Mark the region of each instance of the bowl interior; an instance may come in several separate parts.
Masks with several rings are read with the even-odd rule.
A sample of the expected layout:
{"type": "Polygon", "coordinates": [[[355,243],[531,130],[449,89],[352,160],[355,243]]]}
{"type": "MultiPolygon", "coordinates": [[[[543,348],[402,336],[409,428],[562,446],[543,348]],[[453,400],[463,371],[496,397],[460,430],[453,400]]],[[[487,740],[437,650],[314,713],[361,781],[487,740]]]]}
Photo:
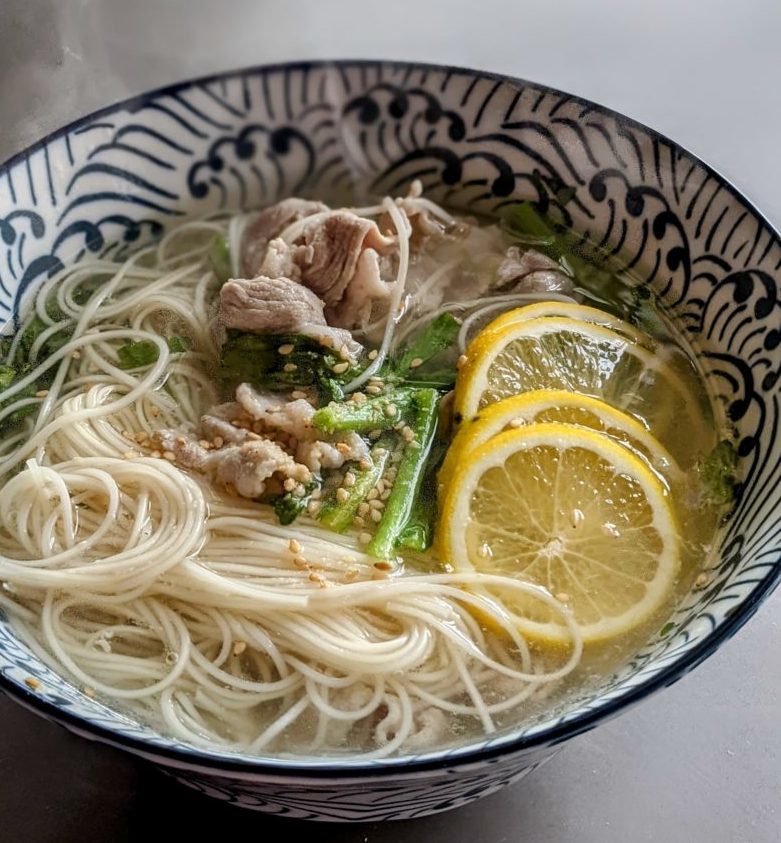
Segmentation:
{"type": "MultiPolygon", "coordinates": [[[[778,477],[781,464],[778,381],[781,370],[781,307],[777,284],[781,245],[772,226],[718,174],[670,141],[633,122],[591,103],[533,84],[465,70],[406,64],[349,62],[258,68],[184,84],[146,95],[79,121],[17,156],[0,171],[0,319],[16,319],[30,293],[48,275],[87,253],[120,258],[184,219],[220,209],[251,208],[292,194],[339,196],[355,202],[371,194],[400,192],[416,177],[435,201],[476,212],[495,213],[517,199],[535,199],[554,217],[622,256],[662,297],[695,350],[714,395],[739,433],[740,495],[736,509],[720,533],[708,586],[690,594],[669,623],[586,703],[553,720],[445,752],[362,763],[358,766],[413,765],[560,741],[684,674],[739,628],[777,581],[780,542],[778,477]]],[[[85,697],[21,643],[0,614],[0,672],[5,687],[51,716],[131,748],[217,759],[160,735],[85,697]],[[24,682],[31,677],[42,683],[34,692],[24,682]]],[[[329,767],[328,759],[261,760],[275,768],[329,767]]]]}

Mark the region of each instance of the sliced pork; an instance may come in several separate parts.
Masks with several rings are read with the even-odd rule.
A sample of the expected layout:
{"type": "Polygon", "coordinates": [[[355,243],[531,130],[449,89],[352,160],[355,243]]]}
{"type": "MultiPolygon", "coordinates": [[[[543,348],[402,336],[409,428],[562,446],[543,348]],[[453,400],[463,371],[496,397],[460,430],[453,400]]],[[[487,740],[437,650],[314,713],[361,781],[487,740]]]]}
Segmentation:
{"type": "Polygon", "coordinates": [[[498,268],[496,289],[522,293],[527,292],[558,292],[569,294],[574,290],[574,284],[571,278],[563,272],[558,263],[540,252],[533,249],[522,250],[516,246],[512,246],[507,249],[504,257],[498,268]]]}
{"type": "Polygon", "coordinates": [[[330,210],[323,202],[302,199],[293,197],[283,200],[260,211],[245,231],[243,241],[242,268],[247,277],[255,277],[261,274],[260,267],[265,258],[268,244],[290,225],[305,217],[330,210]]]}

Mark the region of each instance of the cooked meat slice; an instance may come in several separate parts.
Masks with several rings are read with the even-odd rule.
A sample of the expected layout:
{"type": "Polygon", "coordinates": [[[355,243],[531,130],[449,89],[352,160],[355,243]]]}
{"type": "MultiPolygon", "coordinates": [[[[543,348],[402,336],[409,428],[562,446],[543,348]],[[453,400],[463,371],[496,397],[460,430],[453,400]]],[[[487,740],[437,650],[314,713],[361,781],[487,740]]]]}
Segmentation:
{"type": "Polygon", "coordinates": [[[345,347],[345,354],[354,362],[363,350],[361,345],[355,341],[348,330],[329,327],[323,314],[323,302],[306,287],[285,277],[271,278],[261,276],[250,280],[244,279],[229,280],[221,289],[217,325],[222,328],[232,328],[257,333],[296,333],[308,336],[327,347],[339,350],[345,347]]]}
{"type": "Polygon", "coordinates": [[[226,327],[258,333],[299,333],[305,325],[327,325],[323,313],[323,303],[317,296],[304,286],[284,277],[274,278],[260,276],[253,279],[230,280],[221,287],[218,319],[226,327]]]}
{"type": "Polygon", "coordinates": [[[381,251],[391,245],[391,239],[382,236],[375,222],[345,211],[335,211],[304,227],[302,234],[302,244],[310,250],[300,254],[301,280],[328,305],[336,305],[341,301],[355,273],[362,250],[368,248],[381,251]]]}
{"type": "Polygon", "coordinates": [[[289,401],[274,393],[260,392],[247,383],[243,383],[236,388],[236,400],[248,416],[255,421],[260,421],[269,427],[283,432],[301,439],[311,438],[313,429],[311,421],[315,411],[312,405],[305,398],[289,401]]]}
{"type": "Polygon", "coordinates": [[[226,444],[240,444],[246,441],[259,438],[256,434],[246,428],[238,427],[228,420],[213,414],[206,414],[201,417],[200,426],[204,439],[212,442],[219,438],[226,444]]]}
{"type": "Polygon", "coordinates": [[[288,278],[295,281],[300,282],[301,278],[301,270],[297,259],[306,257],[309,253],[306,247],[292,246],[280,238],[275,238],[268,243],[265,254],[258,268],[258,275],[273,278],[288,278]]]}
{"type": "Polygon", "coordinates": [[[571,278],[562,272],[537,271],[527,274],[522,278],[511,288],[511,292],[523,293],[554,292],[569,294],[574,291],[574,283],[571,278]]]}
{"type": "Polygon", "coordinates": [[[206,436],[209,424],[219,423],[220,434],[226,444],[217,448],[204,448],[194,434],[185,434],[169,430],[159,430],[154,435],[154,440],[165,454],[172,454],[174,462],[184,468],[200,472],[220,483],[232,486],[240,496],[255,499],[263,494],[268,480],[274,475],[282,479],[291,478],[300,484],[311,481],[311,471],[304,465],[297,462],[275,442],[243,429],[235,427],[215,416],[207,416],[203,431],[206,436]],[[233,427],[233,435],[225,428],[233,427]]]}
{"type": "Polygon", "coordinates": [[[307,216],[328,211],[328,206],[320,202],[294,198],[288,198],[266,208],[261,211],[245,231],[242,246],[243,254],[242,258],[243,272],[251,278],[261,274],[259,269],[265,258],[268,244],[282,232],[289,225],[307,216]]]}
{"type": "Polygon", "coordinates": [[[174,455],[175,462],[182,467],[198,471],[203,470],[209,455],[208,450],[200,445],[198,438],[191,433],[183,434],[182,432],[168,429],[155,431],[151,439],[162,453],[174,455]]]}
{"type": "Polygon", "coordinates": [[[388,299],[391,287],[382,280],[378,252],[372,248],[366,248],[361,253],[357,262],[355,272],[340,302],[327,308],[326,313],[329,323],[354,326],[364,324],[369,319],[374,302],[388,299]]]}
{"type": "Polygon", "coordinates": [[[365,441],[354,431],[340,436],[335,441],[309,440],[299,441],[296,451],[296,457],[297,461],[307,466],[313,473],[318,474],[324,469],[339,469],[345,462],[361,460],[369,457],[369,448],[365,441]]]}
{"type": "Polygon", "coordinates": [[[496,288],[516,292],[557,292],[570,293],[574,288],[574,283],[562,270],[556,261],[533,249],[522,251],[516,246],[511,246],[507,250],[497,272],[498,283],[496,288]]]}
{"type": "Polygon", "coordinates": [[[275,475],[285,478],[291,478],[300,483],[308,483],[311,479],[311,472],[307,467],[298,463],[277,444],[269,439],[260,438],[240,445],[235,445],[210,452],[207,459],[206,468],[218,482],[233,486],[239,495],[249,498],[258,498],[265,492],[267,480],[275,475]]]}

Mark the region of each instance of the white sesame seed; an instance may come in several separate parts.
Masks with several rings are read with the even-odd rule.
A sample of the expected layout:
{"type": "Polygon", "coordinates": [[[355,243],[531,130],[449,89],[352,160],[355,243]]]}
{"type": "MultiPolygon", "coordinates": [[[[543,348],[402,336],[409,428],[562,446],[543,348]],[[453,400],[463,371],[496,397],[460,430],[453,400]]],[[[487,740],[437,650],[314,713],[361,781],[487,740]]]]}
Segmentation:
{"type": "Polygon", "coordinates": [[[709,575],[704,572],[699,574],[695,581],[695,586],[698,588],[703,588],[709,583],[710,579],[709,575]]]}
{"type": "Polygon", "coordinates": [[[166,460],[170,462],[171,462],[175,461],[176,457],[173,451],[165,451],[162,456],[166,460]]]}
{"type": "Polygon", "coordinates": [[[368,437],[371,439],[376,439],[380,437],[382,432],[380,429],[376,429],[374,430],[373,430],[368,433],[368,437]]]}
{"type": "Polygon", "coordinates": [[[371,395],[379,395],[382,391],[381,387],[371,384],[366,387],[366,392],[371,395]]]}
{"type": "Polygon", "coordinates": [[[294,390],[291,394],[291,398],[295,400],[307,399],[307,394],[300,390],[294,390]]]}
{"type": "Polygon", "coordinates": [[[89,686],[85,686],[82,690],[83,690],[84,695],[90,698],[94,698],[96,694],[95,689],[89,686]]]}
{"type": "Polygon", "coordinates": [[[311,500],[307,507],[307,511],[310,516],[315,517],[318,513],[322,505],[320,501],[311,500]]]}
{"type": "Polygon", "coordinates": [[[301,545],[299,541],[295,539],[290,539],[288,544],[288,548],[290,552],[295,554],[300,553],[301,549],[301,545]]]}
{"type": "Polygon", "coordinates": [[[332,371],[336,374],[343,374],[348,370],[349,366],[349,362],[342,362],[337,364],[332,367],[332,371]]]}
{"type": "Polygon", "coordinates": [[[41,685],[40,681],[33,677],[29,677],[24,680],[26,685],[31,689],[35,690],[39,689],[41,685]]]}
{"type": "Polygon", "coordinates": [[[468,359],[466,355],[462,354],[463,355],[460,355],[457,361],[457,368],[461,368],[467,361],[467,359],[468,359]]]}
{"type": "Polygon", "coordinates": [[[82,355],[80,351],[78,350],[74,350],[71,355],[73,359],[77,360],[81,359],[82,355]]]}
{"type": "Polygon", "coordinates": [[[356,480],[355,475],[351,472],[347,472],[344,477],[344,486],[351,487],[355,485],[356,480]]]}
{"type": "Polygon", "coordinates": [[[560,592],[555,595],[555,597],[558,601],[562,603],[568,603],[571,599],[570,595],[565,592],[560,592]]]}
{"type": "Polygon", "coordinates": [[[393,417],[397,415],[398,410],[396,404],[390,403],[385,406],[384,411],[385,415],[389,417],[393,417]]]}
{"type": "Polygon", "coordinates": [[[340,488],[336,492],[337,501],[342,502],[346,502],[349,498],[349,492],[344,488],[340,488]]]}
{"type": "Polygon", "coordinates": [[[367,544],[371,541],[372,537],[369,532],[362,532],[359,536],[359,540],[361,544],[367,544]]]}
{"type": "Polygon", "coordinates": [[[289,355],[294,349],[294,346],[291,344],[283,344],[278,349],[278,353],[283,356],[289,355]]]}
{"type": "Polygon", "coordinates": [[[376,359],[378,355],[378,351],[377,349],[373,349],[373,350],[369,352],[368,357],[371,361],[372,360],[376,359]]]}
{"type": "Polygon", "coordinates": [[[304,557],[300,556],[296,556],[293,560],[293,564],[297,567],[304,569],[308,567],[308,561],[304,557]]]}
{"type": "Polygon", "coordinates": [[[297,370],[297,365],[292,363],[286,363],[283,367],[283,371],[289,373],[293,372],[297,370]]]}
{"type": "Polygon", "coordinates": [[[45,398],[49,393],[49,391],[45,389],[36,392],[35,395],[36,398],[45,398]]]}
{"type": "Polygon", "coordinates": [[[414,358],[410,363],[410,368],[416,368],[420,367],[423,363],[423,359],[419,358],[414,358]]]}
{"type": "Polygon", "coordinates": [[[349,350],[346,344],[343,344],[339,350],[339,354],[342,359],[349,361],[350,357],[349,350]]]}
{"type": "Polygon", "coordinates": [[[238,656],[242,654],[247,648],[247,643],[243,641],[238,641],[234,644],[232,652],[234,656],[238,656]]]}
{"type": "Polygon", "coordinates": [[[379,523],[382,518],[382,511],[375,509],[371,509],[370,516],[371,520],[375,523],[379,523]]]}

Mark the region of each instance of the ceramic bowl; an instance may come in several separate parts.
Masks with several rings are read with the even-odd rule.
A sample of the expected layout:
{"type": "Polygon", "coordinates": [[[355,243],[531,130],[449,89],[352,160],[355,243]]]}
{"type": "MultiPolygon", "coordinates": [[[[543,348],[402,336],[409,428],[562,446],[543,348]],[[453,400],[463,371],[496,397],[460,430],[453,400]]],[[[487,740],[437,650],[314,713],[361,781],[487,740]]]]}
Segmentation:
{"type": "Polygon", "coordinates": [[[778,380],[781,369],[781,306],[778,283],[781,249],[778,233],[734,187],[686,150],[642,125],[583,99],[528,82],[471,70],[414,64],[348,61],[259,67],[188,82],[149,93],[98,112],[48,136],[0,167],[0,321],[17,318],[23,295],[56,270],[88,253],[121,257],[185,219],[222,208],[254,207],[291,194],[327,195],[399,192],[418,177],[429,196],[450,206],[491,213],[518,199],[536,199],[554,216],[621,255],[664,300],[695,348],[712,390],[739,432],[740,481],[738,505],[718,537],[718,553],[706,587],[692,593],[667,625],[584,704],[549,721],[444,751],[369,762],[305,758],[295,761],[207,752],[181,743],[109,710],[51,671],[15,638],[12,628],[0,617],[0,687],[28,708],[81,734],[142,756],[203,793],[251,808],[304,818],[368,821],[419,816],[465,804],[524,776],[549,759],[562,744],[679,679],[717,649],[745,623],[781,577],[781,447],[778,380]]]}

